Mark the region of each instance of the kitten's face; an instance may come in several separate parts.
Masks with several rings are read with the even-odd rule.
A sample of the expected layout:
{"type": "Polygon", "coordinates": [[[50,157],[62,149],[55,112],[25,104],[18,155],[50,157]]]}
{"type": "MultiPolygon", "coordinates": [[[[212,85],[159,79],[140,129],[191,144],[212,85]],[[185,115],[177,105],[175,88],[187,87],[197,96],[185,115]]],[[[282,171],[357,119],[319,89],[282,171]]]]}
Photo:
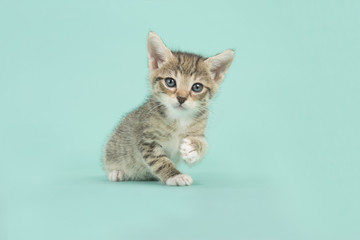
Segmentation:
{"type": "Polygon", "coordinates": [[[204,63],[205,59],[199,56],[185,53],[173,53],[171,58],[160,68],[155,71],[151,74],[152,82],[153,95],[166,106],[171,112],[175,114],[177,113],[185,115],[189,114],[190,115],[202,111],[208,104],[210,99],[216,90],[216,83],[211,79],[211,75],[207,65],[204,63]]]}
{"type": "Polygon", "coordinates": [[[185,116],[193,116],[206,110],[210,100],[217,90],[223,79],[224,75],[230,66],[233,59],[234,51],[228,50],[220,54],[213,57],[207,58],[192,54],[180,52],[171,52],[163,43],[155,33],[150,32],[148,40],[148,52],[149,58],[150,78],[154,97],[167,107],[172,116],[176,117],[185,116]]]}

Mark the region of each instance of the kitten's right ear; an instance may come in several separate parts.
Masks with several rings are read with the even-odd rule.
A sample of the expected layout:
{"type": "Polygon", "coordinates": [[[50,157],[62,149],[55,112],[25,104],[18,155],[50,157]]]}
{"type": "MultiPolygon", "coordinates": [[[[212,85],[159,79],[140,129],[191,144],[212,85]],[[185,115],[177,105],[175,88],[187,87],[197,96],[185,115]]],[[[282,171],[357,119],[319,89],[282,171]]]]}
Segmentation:
{"type": "Polygon", "coordinates": [[[149,61],[149,67],[151,71],[160,68],[165,62],[169,60],[169,59],[172,55],[171,51],[167,48],[161,40],[159,36],[154,32],[150,32],[148,38],[147,45],[149,61]]]}

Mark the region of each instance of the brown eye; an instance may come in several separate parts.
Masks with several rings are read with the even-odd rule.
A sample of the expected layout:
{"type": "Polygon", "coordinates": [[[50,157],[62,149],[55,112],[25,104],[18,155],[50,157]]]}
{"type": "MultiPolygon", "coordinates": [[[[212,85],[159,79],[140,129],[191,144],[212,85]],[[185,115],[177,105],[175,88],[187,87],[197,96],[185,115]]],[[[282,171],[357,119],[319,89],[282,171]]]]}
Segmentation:
{"type": "Polygon", "coordinates": [[[195,83],[192,87],[192,91],[197,92],[201,92],[203,88],[203,85],[199,83],[195,83]]]}
{"type": "Polygon", "coordinates": [[[166,78],[165,81],[166,85],[171,88],[175,87],[176,85],[176,81],[172,78],[166,78]]]}

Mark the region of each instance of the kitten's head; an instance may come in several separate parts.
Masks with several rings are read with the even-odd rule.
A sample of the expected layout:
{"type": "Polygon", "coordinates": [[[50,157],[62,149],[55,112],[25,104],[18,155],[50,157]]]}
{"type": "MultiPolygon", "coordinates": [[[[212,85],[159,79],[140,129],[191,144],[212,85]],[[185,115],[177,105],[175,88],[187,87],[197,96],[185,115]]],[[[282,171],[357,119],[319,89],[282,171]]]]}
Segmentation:
{"type": "Polygon", "coordinates": [[[209,103],[210,100],[216,92],[232,62],[234,55],[234,50],[229,50],[209,58],[205,58],[200,56],[188,53],[170,51],[164,44],[156,33],[150,31],[148,39],[148,50],[150,77],[152,87],[153,95],[156,99],[166,106],[173,116],[181,116],[192,115],[205,109],[209,103]]]}

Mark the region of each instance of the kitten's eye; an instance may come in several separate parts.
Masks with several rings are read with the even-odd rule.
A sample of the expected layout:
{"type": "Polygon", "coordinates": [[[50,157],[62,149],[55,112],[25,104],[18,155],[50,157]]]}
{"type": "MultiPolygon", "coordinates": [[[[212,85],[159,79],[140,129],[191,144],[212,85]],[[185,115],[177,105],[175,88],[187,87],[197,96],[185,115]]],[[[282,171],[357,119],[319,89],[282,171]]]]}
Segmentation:
{"type": "Polygon", "coordinates": [[[203,85],[199,83],[195,83],[192,87],[192,90],[195,92],[201,92],[203,88],[203,85]]]}
{"type": "Polygon", "coordinates": [[[176,81],[172,78],[166,78],[165,81],[166,85],[171,88],[176,86],[176,81]]]}

